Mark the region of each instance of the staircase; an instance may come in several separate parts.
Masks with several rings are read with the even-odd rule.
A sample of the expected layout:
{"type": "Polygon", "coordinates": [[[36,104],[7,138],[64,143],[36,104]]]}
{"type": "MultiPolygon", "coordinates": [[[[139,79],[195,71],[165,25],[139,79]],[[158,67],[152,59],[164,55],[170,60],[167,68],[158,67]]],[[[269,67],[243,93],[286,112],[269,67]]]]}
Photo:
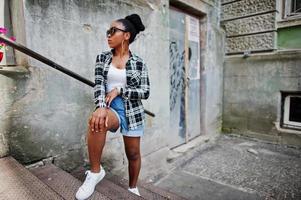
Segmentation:
{"type": "MultiPolygon", "coordinates": [[[[52,164],[47,164],[43,166],[29,170],[19,163],[12,157],[0,158],[0,200],[66,200],[75,200],[75,194],[85,177],[84,173],[86,169],[82,168],[73,173],[72,175],[66,172],[52,164]]],[[[104,179],[96,186],[96,190],[89,199],[93,200],[128,199],[134,200],[143,199],[152,199],[159,200],[163,199],[182,200],[184,198],[154,186],[148,183],[145,183],[140,181],[138,185],[141,197],[135,195],[127,191],[128,181],[117,176],[113,175],[106,175],[104,179]]]]}

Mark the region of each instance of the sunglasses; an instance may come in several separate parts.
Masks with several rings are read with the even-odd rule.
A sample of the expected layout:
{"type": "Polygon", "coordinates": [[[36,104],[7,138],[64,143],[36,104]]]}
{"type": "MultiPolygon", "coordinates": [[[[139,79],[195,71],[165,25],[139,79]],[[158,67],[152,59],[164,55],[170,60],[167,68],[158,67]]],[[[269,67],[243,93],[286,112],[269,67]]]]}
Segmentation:
{"type": "Polygon", "coordinates": [[[107,37],[112,36],[118,31],[127,32],[127,31],[120,29],[116,27],[112,27],[106,31],[106,35],[107,37]]]}

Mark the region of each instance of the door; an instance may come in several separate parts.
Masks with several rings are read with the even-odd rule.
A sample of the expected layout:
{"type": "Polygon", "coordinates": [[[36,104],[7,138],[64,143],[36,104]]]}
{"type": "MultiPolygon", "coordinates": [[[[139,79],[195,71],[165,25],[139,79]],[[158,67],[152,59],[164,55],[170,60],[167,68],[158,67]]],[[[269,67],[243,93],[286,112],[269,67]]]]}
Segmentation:
{"type": "Polygon", "coordinates": [[[188,57],[186,78],[187,82],[186,89],[188,94],[187,97],[187,139],[190,140],[199,135],[200,135],[201,124],[200,113],[201,108],[200,99],[200,89],[201,91],[200,82],[200,32],[199,23],[200,23],[199,19],[192,16],[186,15],[187,30],[187,34],[188,52],[188,57]]]}
{"type": "Polygon", "coordinates": [[[187,142],[200,134],[200,62],[199,21],[198,19],[173,8],[170,8],[170,29],[169,27],[170,40],[169,48],[170,52],[170,134],[170,144],[172,148],[187,142]]]}

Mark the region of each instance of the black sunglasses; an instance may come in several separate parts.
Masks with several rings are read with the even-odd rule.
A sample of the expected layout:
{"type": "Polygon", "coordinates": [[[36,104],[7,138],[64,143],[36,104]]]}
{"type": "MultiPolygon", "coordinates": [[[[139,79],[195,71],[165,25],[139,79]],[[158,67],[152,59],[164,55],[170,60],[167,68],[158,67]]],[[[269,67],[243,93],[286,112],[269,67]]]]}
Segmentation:
{"type": "Polygon", "coordinates": [[[118,31],[127,32],[127,31],[120,29],[116,27],[112,27],[106,31],[106,36],[109,37],[109,35],[112,36],[118,31]]]}

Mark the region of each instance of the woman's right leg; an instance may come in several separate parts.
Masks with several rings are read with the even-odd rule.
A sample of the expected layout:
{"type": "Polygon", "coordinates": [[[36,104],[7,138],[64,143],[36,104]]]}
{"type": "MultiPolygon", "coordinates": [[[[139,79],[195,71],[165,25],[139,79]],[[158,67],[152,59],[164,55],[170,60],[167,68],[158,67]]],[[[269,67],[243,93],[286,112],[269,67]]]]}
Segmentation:
{"type": "MultiPolygon", "coordinates": [[[[101,132],[92,132],[91,128],[89,126],[87,133],[87,140],[89,156],[90,164],[90,168],[91,172],[96,173],[100,172],[100,163],[101,157],[105,144],[107,131],[113,129],[117,129],[119,126],[119,121],[115,113],[109,109],[107,109],[108,115],[108,127],[100,127],[101,132]]],[[[91,121],[91,116],[90,119],[91,121]]]]}
{"type": "MultiPolygon", "coordinates": [[[[104,124],[103,127],[99,127],[99,130],[92,131],[92,126],[90,130],[90,123],[92,119],[90,116],[89,123],[89,128],[87,132],[87,138],[89,156],[91,167],[90,166],[91,169],[86,171],[85,174],[88,174],[87,175],[84,182],[79,188],[75,195],[76,199],[81,200],[87,199],[88,197],[92,195],[95,189],[95,186],[104,178],[105,174],[105,170],[100,170],[100,161],[104,145],[105,145],[106,136],[107,130],[112,130],[114,127],[115,129],[119,126],[119,122],[117,116],[113,111],[109,110],[107,110],[108,115],[107,116],[108,127],[107,128],[104,124]]],[[[95,125],[94,123],[93,126],[95,125]]]]}
{"type": "Polygon", "coordinates": [[[100,170],[100,162],[102,153],[106,138],[106,132],[100,133],[93,133],[89,127],[87,138],[88,148],[90,164],[90,168],[91,172],[96,173],[98,173],[100,170]]]}

